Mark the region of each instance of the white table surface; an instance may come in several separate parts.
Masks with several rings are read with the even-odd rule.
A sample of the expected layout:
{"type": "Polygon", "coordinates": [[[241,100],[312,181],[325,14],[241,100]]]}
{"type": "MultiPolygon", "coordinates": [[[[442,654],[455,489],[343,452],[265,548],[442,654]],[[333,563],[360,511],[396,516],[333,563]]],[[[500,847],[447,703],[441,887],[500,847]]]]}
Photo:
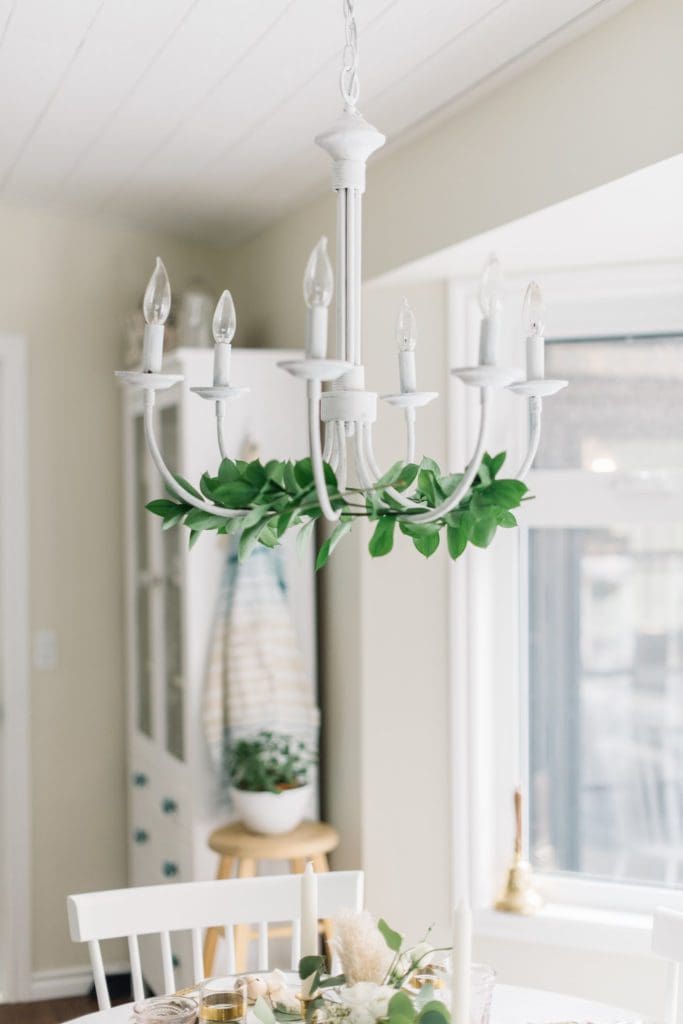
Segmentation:
{"type": "MultiPolygon", "coordinates": [[[[555,993],[500,984],[495,987],[491,1018],[491,1024],[560,1024],[566,1022],[593,1022],[597,1024],[621,1024],[640,1021],[638,1016],[631,1012],[604,1004],[555,993]]],[[[69,1024],[128,1024],[131,1016],[132,1003],[109,1010],[80,1017],[69,1024]]]]}

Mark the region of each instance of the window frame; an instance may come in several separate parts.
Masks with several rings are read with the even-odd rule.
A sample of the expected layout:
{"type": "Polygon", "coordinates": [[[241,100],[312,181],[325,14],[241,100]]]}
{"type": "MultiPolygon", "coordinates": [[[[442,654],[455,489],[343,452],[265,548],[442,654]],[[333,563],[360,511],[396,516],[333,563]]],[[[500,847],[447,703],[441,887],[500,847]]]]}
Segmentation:
{"type": "MultiPolygon", "coordinates": [[[[491,911],[511,856],[513,831],[512,794],[516,783],[527,778],[526,669],[521,639],[528,610],[521,566],[525,564],[528,530],[532,527],[598,526],[634,522],[680,522],[683,517],[682,479],[645,481],[628,474],[597,474],[579,470],[533,470],[527,483],[537,500],[524,507],[519,530],[501,531],[487,552],[471,550],[449,570],[449,621],[451,684],[453,890],[456,899],[466,894],[475,909],[478,931],[490,935],[535,938],[550,941],[559,934],[581,946],[643,949],[653,908],[663,903],[683,911],[683,891],[646,884],[629,884],[545,873],[538,879],[548,905],[533,921],[491,911]]],[[[625,334],[683,332],[683,264],[678,262],[547,271],[539,268],[507,278],[508,310],[518,303],[530,276],[541,280],[549,311],[549,336],[555,340],[625,334]]],[[[478,332],[477,278],[457,278],[448,283],[449,366],[463,365],[475,361],[478,332]]],[[[477,426],[476,392],[450,380],[449,393],[448,453],[450,466],[462,465],[468,459],[477,426]]],[[[527,432],[524,404],[515,410],[506,402],[498,427],[503,445],[520,458],[527,432]]],[[[521,331],[508,323],[500,361],[522,359],[521,331]]],[[[552,416],[552,399],[547,402],[546,415],[552,416]]],[[[525,807],[525,833],[528,839],[528,819],[525,807]]]]}

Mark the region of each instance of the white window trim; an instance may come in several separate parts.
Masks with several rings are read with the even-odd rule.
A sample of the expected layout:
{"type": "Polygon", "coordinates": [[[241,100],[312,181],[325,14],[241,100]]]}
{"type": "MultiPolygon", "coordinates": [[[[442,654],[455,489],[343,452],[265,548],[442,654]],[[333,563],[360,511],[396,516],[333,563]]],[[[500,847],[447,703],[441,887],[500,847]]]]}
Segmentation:
{"type": "MultiPolygon", "coordinates": [[[[466,895],[475,909],[475,928],[477,935],[617,952],[644,952],[648,949],[652,910],[662,904],[683,910],[683,890],[600,882],[558,875],[542,877],[539,888],[545,888],[548,901],[542,913],[531,919],[494,912],[492,907],[511,855],[513,829],[512,792],[520,777],[520,751],[527,751],[522,736],[520,672],[507,688],[493,681],[509,672],[510,661],[519,666],[520,617],[526,613],[516,589],[520,548],[525,544],[526,528],[535,524],[580,525],[640,519],[639,504],[647,505],[647,519],[652,522],[651,487],[633,480],[591,476],[592,503],[567,516],[564,488],[574,489],[586,475],[535,471],[528,481],[538,500],[524,509],[524,530],[499,532],[492,548],[485,552],[470,551],[450,571],[450,619],[453,891],[456,899],[466,895]],[[496,636],[491,635],[494,598],[507,612],[495,620],[496,636]],[[495,731],[494,719],[508,723],[509,732],[495,731]],[[625,487],[630,497],[626,515],[622,501],[625,487]]],[[[682,265],[669,263],[524,274],[539,277],[561,329],[549,323],[553,337],[683,330],[682,265]],[[600,316],[609,307],[608,320],[600,316]]],[[[475,360],[478,323],[477,279],[452,281],[449,287],[449,366],[458,366],[475,360]]],[[[476,426],[474,391],[464,397],[461,385],[451,382],[449,398],[449,466],[462,465],[467,459],[476,426]]],[[[683,493],[675,488],[658,493],[658,521],[682,521],[683,493]]],[[[516,444],[522,451],[527,421],[520,404],[516,444]]],[[[518,299],[524,280],[520,276],[507,281],[518,299]]],[[[521,362],[521,335],[508,352],[517,350],[516,363],[521,362]]]]}

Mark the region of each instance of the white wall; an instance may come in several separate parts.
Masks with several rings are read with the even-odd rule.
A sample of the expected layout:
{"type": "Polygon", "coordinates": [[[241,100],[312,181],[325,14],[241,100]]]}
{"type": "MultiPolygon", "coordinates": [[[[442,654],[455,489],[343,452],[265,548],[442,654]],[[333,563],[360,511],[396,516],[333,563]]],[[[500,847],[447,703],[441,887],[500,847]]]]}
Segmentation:
{"type": "Polygon", "coordinates": [[[112,372],[121,365],[124,314],[139,301],[156,254],[163,254],[175,287],[180,287],[199,271],[217,291],[222,284],[214,272],[217,261],[212,250],[154,234],[86,218],[0,206],[0,328],[27,337],[29,359],[31,629],[55,628],[60,644],[57,670],[31,672],[33,809],[32,872],[34,970],[50,970],[88,961],[84,950],[73,946],[68,937],[64,897],[71,892],[126,884],[123,634],[122,517],[119,391],[112,372]]]}

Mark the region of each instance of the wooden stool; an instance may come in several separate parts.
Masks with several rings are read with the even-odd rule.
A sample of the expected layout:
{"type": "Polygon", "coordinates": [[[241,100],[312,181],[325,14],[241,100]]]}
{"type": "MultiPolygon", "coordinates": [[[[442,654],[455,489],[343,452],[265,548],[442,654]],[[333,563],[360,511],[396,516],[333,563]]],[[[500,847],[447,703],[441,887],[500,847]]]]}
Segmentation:
{"type": "MultiPolygon", "coordinates": [[[[231,824],[215,830],[210,836],[208,842],[210,848],[220,855],[217,879],[255,877],[258,862],[262,860],[286,860],[290,862],[292,873],[302,873],[307,862],[311,861],[317,873],[327,872],[329,868],[327,854],[338,846],[339,836],[335,829],[327,823],[306,821],[289,833],[278,835],[261,835],[250,832],[240,823],[231,824]]],[[[249,941],[257,936],[248,925],[235,926],[235,964],[237,973],[245,972],[249,941]]],[[[204,948],[204,970],[206,978],[211,975],[218,937],[224,931],[219,926],[207,929],[204,948]]],[[[291,928],[270,928],[270,937],[291,934],[291,928]]],[[[327,942],[332,935],[329,921],[322,921],[322,930],[327,942]]]]}

